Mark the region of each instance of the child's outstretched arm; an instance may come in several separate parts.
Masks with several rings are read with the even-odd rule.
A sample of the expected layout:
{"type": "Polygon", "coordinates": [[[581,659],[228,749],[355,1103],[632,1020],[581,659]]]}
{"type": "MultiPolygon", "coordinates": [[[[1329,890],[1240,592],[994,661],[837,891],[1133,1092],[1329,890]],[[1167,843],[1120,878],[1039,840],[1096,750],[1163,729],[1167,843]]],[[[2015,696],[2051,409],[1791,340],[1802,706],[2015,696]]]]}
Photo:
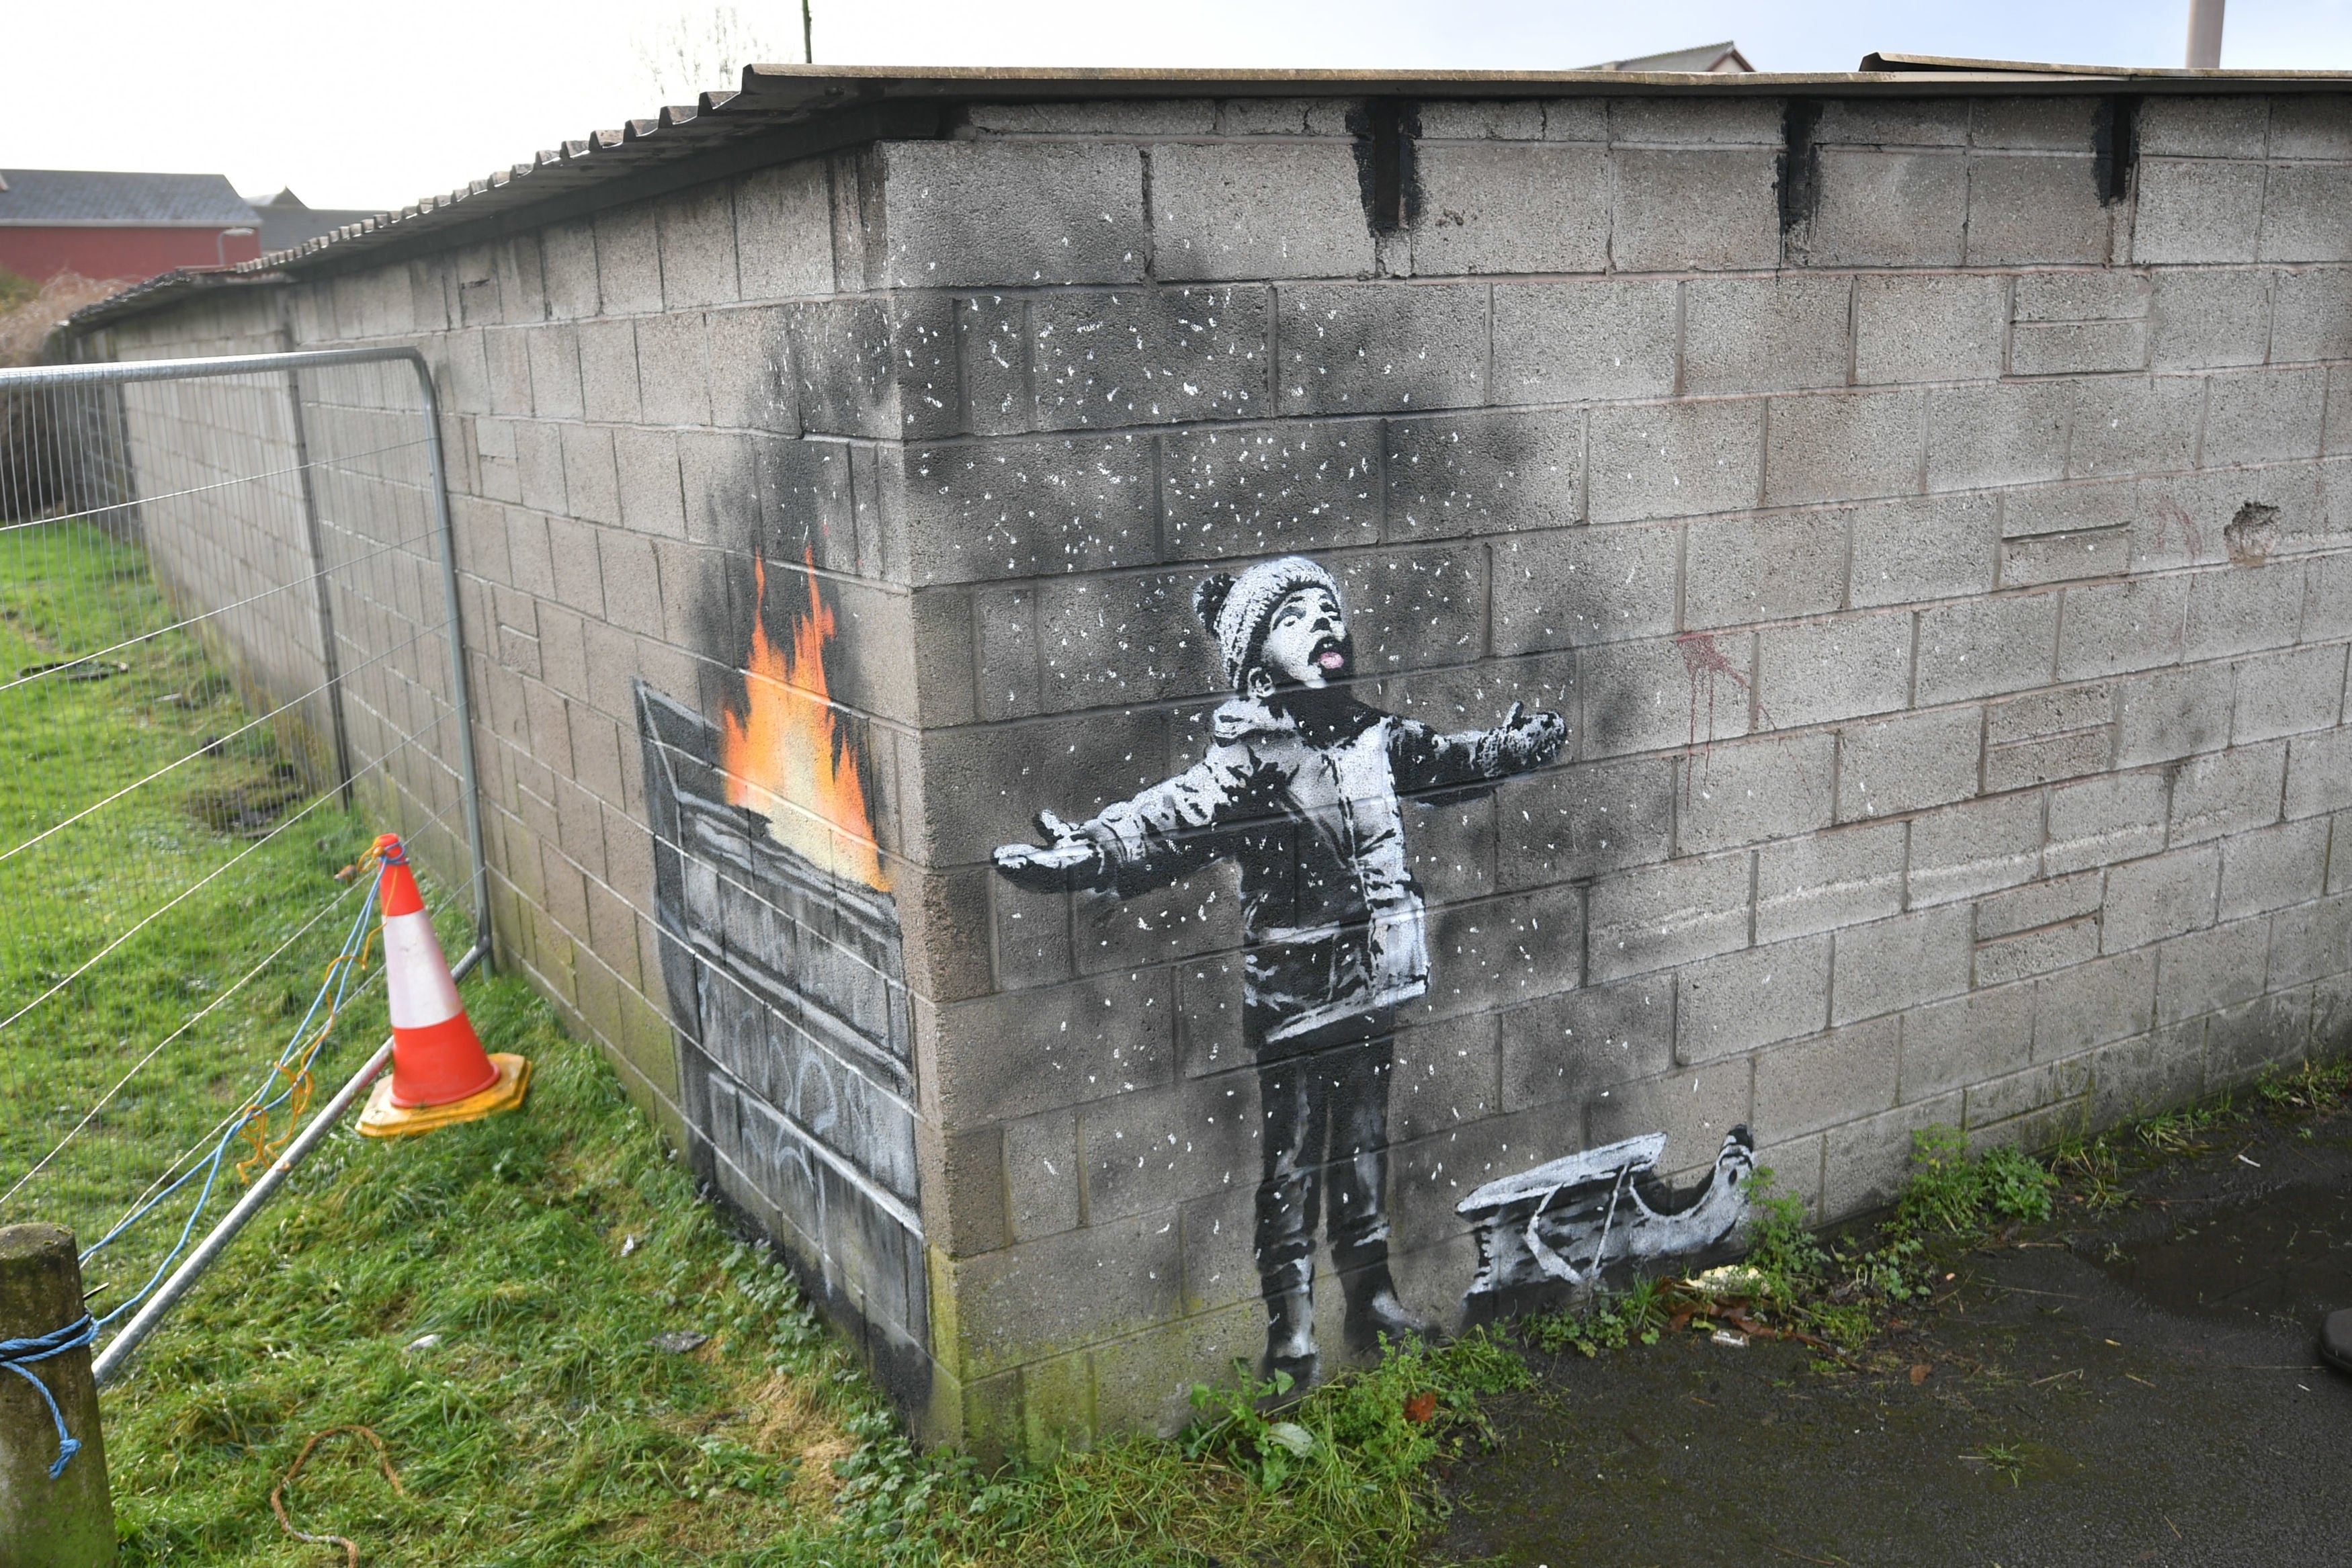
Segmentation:
{"type": "Polygon", "coordinates": [[[1547,709],[1530,713],[1517,702],[1501,725],[1493,729],[1444,735],[1412,719],[1396,725],[1390,749],[1400,789],[1408,791],[1454,787],[1496,780],[1543,765],[1556,758],[1566,741],[1566,725],[1560,715],[1547,709]]]}
{"type": "Polygon", "coordinates": [[[1020,885],[1039,891],[1088,888],[1129,894],[1171,883],[1207,863],[1215,855],[1217,829],[1251,811],[1256,767],[1244,747],[1221,745],[1193,768],[1107,808],[1087,823],[1072,825],[1047,810],[1038,816],[1039,828],[1050,841],[1046,845],[1006,844],[993,852],[998,871],[1020,885]]]}

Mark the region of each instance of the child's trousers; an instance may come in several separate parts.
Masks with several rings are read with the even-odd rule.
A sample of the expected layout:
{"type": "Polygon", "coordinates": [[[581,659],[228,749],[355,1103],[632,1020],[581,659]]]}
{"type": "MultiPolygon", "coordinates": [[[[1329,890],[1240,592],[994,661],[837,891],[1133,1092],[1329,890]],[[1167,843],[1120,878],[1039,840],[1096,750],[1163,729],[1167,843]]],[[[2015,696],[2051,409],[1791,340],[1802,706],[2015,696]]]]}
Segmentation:
{"type": "Polygon", "coordinates": [[[1386,1260],[1389,1233],[1386,1206],[1388,1095],[1393,1052],[1393,1010],[1382,1008],[1277,1042],[1264,1039],[1278,1016],[1253,1009],[1245,1021],[1258,1066],[1262,1119],[1262,1178],[1257,1194],[1255,1249],[1265,1295],[1306,1288],[1310,1281],[1318,1223],[1323,1213],[1336,1266],[1344,1274],[1386,1260]]]}

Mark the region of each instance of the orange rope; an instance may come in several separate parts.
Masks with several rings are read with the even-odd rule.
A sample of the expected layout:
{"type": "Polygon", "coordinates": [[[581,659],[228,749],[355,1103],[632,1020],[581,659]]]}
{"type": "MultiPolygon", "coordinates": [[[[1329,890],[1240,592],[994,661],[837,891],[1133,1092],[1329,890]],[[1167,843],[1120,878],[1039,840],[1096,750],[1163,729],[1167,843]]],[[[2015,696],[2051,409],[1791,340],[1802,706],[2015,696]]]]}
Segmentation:
{"type": "Polygon", "coordinates": [[[346,1554],[346,1568],[358,1568],[360,1558],[358,1546],[350,1539],[331,1534],[314,1534],[293,1527],[281,1496],[297,1477],[317,1446],[327,1437],[347,1433],[363,1436],[374,1446],[383,1472],[396,1495],[405,1500],[408,1496],[390,1461],[383,1440],[368,1426],[352,1425],[331,1427],[310,1436],[283,1479],[273,1489],[268,1500],[284,1533],[308,1543],[341,1545],[346,1554]]]}

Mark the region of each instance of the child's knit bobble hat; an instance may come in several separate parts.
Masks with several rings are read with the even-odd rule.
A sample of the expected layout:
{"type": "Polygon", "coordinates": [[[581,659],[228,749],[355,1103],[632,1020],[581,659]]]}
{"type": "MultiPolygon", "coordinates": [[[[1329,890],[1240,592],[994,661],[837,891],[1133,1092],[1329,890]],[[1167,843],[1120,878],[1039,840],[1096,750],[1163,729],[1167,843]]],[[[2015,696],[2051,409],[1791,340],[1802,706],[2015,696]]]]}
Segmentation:
{"type": "Polygon", "coordinates": [[[1319,587],[1329,592],[1336,604],[1341,597],[1336,581],[1324,568],[1307,558],[1293,555],[1259,562],[1238,576],[1215,572],[1195,587],[1195,610],[1219,646],[1225,680],[1236,690],[1241,689],[1244,674],[1260,653],[1273,613],[1289,594],[1304,587],[1319,587]]]}

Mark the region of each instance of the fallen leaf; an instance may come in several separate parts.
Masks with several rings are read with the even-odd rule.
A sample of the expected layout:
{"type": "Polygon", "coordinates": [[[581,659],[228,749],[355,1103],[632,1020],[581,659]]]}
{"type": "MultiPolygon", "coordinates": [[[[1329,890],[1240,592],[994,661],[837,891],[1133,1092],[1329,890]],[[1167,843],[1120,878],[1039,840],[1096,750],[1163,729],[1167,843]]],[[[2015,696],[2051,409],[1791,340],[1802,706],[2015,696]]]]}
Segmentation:
{"type": "Polygon", "coordinates": [[[1910,1382],[1916,1386],[1922,1385],[1930,1374],[1932,1369],[1930,1364],[1914,1364],[1909,1369],[1910,1382]]]}
{"type": "Polygon", "coordinates": [[[1427,1422],[1434,1416],[1437,1403],[1436,1396],[1432,1391],[1424,1391],[1410,1396],[1405,1402],[1404,1412],[1407,1420],[1416,1423],[1427,1422]]]}

